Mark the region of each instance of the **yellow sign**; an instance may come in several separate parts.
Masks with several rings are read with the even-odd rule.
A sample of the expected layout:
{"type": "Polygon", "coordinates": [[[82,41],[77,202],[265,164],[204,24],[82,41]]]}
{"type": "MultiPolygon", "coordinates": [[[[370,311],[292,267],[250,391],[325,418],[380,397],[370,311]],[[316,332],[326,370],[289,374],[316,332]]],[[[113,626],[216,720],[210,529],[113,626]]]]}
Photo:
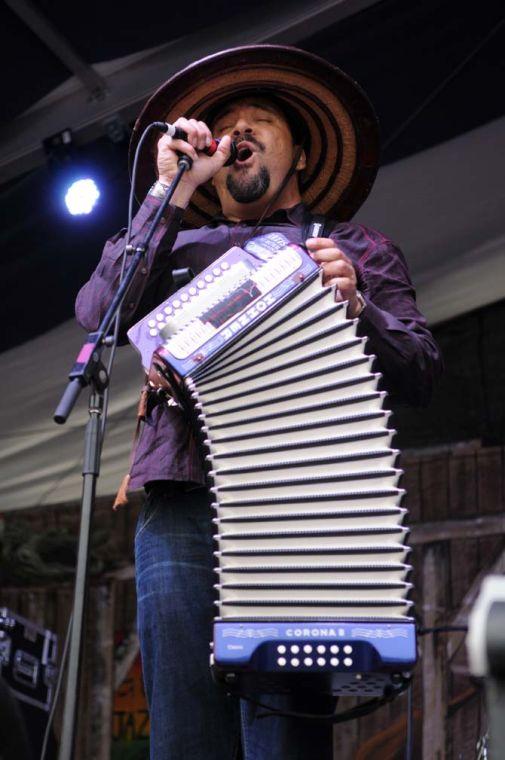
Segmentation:
{"type": "Polygon", "coordinates": [[[134,741],[149,737],[149,718],[146,699],[143,685],[140,655],[137,656],[126,678],[116,692],[114,701],[113,724],[112,735],[114,740],[123,741],[134,741]]]}

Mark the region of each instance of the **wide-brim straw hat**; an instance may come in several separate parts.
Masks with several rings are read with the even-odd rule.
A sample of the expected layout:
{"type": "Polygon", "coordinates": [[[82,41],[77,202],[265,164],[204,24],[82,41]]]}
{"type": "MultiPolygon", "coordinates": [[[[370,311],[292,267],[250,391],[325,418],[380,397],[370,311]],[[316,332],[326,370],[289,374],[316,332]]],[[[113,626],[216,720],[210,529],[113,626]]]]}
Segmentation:
{"type": "MultiPolygon", "coordinates": [[[[305,124],[309,136],[307,166],[302,174],[300,186],[302,199],[311,211],[341,221],[351,219],[368,195],[377,173],[379,158],[379,135],[377,118],[369,99],[357,83],[338,68],[317,56],[293,47],[273,45],[254,45],[225,50],[201,59],[172,76],[148,100],[135,124],[130,145],[130,167],[139,140],[145,128],[153,121],[173,122],[180,116],[201,120],[221,102],[256,90],[266,96],[270,93],[296,111],[305,124]]],[[[211,184],[207,183],[196,190],[186,211],[184,221],[191,226],[202,226],[221,212],[219,201],[211,184]]],[[[153,133],[149,143],[143,147],[138,166],[136,196],[141,202],[157,177],[155,155],[159,133],[153,133]]]]}

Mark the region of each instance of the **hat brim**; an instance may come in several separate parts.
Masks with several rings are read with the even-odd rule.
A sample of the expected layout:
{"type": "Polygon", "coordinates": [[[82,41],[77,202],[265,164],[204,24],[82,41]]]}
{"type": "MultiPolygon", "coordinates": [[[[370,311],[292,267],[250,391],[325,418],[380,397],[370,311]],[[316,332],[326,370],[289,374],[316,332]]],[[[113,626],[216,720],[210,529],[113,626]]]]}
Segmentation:
{"type": "MultiPolygon", "coordinates": [[[[292,47],[272,45],[256,45],[222,51],[198,61],[174,75],[153,94],[143,109],[135,124],[130,145],[130,167],[140,138],[149,123],[160,120],[171,123],[181,116],[202,120],[218,102],[258,88],[265,94],[271,93],[294,108],[306,125],[310,138],[310,147],[300,189],[303,200],[312,212],[343,221],[351,219],[369,194],[377,173],[379,158],[379,135],[377,118],[371,103],[359,85],[339,69],[315,55],[292,47]]],[[[191,226],[202,226],[221,211],[217,196],[210,183],[196,190],[185,214],[185,222],[191,226]]],[[[156,178],[155,150],[159,135],[153,134],[139,159],[136,187],[136,198],[143,199],[156,178]]]]}

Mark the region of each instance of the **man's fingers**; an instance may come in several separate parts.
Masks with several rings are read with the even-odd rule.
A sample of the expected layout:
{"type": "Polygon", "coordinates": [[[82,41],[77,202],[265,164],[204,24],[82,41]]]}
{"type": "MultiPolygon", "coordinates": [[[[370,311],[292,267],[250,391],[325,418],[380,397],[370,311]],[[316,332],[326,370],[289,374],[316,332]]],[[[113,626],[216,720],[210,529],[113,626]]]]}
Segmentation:
{"type": "Polygon", "coordinates": [[[316,251],[310,252],[312,258],[319,263],[329,262],[334,261],[344,261],[350,264],[351,263],[347,256],[339,249],[335,247],[330,248],[322,249],[316,251]]]}
{"type": "Polygon", "coordinates": [[[306,240],[306,246],[313,259],[319,262],[332,261],[337,259],[341,259],[350,262],[347,256],[335,244],[333,240],[325,238],[314,238],[306,240]]]}
{"type": "Polygon", "coordinates": [[[335,286],[335,301],[350,300],[356,296],[356,288],[354,283],[349,278],[341,277],[333,277],[323,283],[327,286],[335,286]]]}
{"type": "Polygon", "coordinates": [[[321,265],[324,271],[325,277],[335,277],[333,276],[347,277],[356,281],[355,270],[351,263],[343,259],[334,260],[322,263],[321,265]]]}
{"type": "Polygon", "coordinates": [[[176,139],[164,136],[158,143],[158,152],[163,153],[164,149],[184,153],[194,160],[196,160],[198,156],[197,152],[191,143],[180,139],[176,139]]]}
{"type": "Polygon", "coordinates": [[[333,240],[329,238],[308,238],[305,242],[306,246],[309,250],[314,251],[330,247],[335,247],[335,244],[333,240]]]}
{"type": "Polygon", "coordinates": [[[175,125],[185,131],[187,135],[187,142],[191,144],[196,150],[202,150],[211,143],[211,134],[209,129],[204,122],[193,119],[188,119],[181,117],[176,120],[175,125]]]}
{"type": "Polygon", "coordinates": [[[231,144],[231,138],[229,135],[225,135],[220,141],[215,154],[221,162],[222,166],[228,158],[230,154],[231,144]]]}

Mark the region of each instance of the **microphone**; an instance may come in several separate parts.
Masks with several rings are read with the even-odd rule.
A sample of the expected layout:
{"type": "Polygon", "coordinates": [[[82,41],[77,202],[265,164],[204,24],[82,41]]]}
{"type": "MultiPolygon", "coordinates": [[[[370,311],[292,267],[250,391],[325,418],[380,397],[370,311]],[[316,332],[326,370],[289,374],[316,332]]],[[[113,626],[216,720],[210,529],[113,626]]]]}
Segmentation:
{"type": "MultiPolygon", "coordinates": [[[[161,122],[154,122],[153,126],[175,139],[179,139],[187,141],[188,137],[187,133],[181,128],[169,123],[161,122]]],[[[230,148],[230,156],[223,166],[230,166],[237,160],[243,161],[253,154],[249,148],[244,148],[238,151],[236,143],[232,140],[230,148]]],[[[213,138],[210,145],[204,148],[202,152],[206,155],[210,156],[214,155],[220,142],[220,138],[213,138]]]]}

